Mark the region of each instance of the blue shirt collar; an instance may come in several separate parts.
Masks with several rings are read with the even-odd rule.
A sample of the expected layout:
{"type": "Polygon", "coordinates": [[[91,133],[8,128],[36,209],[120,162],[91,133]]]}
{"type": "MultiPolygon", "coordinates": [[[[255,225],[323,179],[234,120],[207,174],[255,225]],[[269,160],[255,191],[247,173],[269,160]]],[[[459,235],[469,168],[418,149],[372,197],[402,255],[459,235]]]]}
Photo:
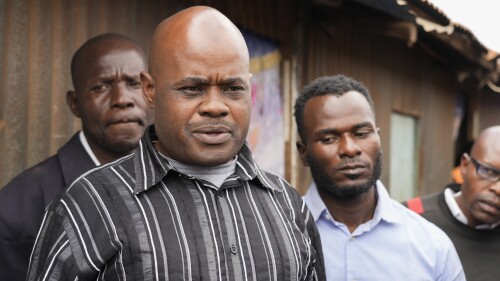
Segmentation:
{"type": "MultiPolygon", "coordinates": [[[[374,216],[368,223],[372,224],[374,226],[383,220],[389,223],[403,223],[403,218],[399,210],[394,207],[392,200],[389,195],[385,187],[379,179],[376,184],[378,198],[374,216]]],[[[316,186],[314,182],[312,182],[308,189],[304,199],[316,223],[322,216],[328,215],[328,211],[323,201],[320,196],[316,186]]]]}

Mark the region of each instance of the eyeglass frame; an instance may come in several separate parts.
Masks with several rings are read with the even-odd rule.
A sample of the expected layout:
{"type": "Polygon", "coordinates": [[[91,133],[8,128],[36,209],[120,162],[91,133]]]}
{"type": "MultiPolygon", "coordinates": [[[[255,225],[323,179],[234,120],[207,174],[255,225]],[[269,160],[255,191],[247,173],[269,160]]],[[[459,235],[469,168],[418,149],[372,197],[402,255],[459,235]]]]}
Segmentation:
{"type": "Polygon", "coordinates": [[[488,180],[495,183],[500,181],[500,169],[494,168],[489,165],[477,160],[471,156],[466,153],[464,153],[464,155],[467,159],[471,161],[475,167],[475,171],[477,176],[483,179],[488,180]],[[485,168],[486,169],[494,172],[498,175],[497,176],[493,178],[493,177],[485,175],[485,173],[480,173],[479,171],[481,168],[483,172],[485,168]]]}

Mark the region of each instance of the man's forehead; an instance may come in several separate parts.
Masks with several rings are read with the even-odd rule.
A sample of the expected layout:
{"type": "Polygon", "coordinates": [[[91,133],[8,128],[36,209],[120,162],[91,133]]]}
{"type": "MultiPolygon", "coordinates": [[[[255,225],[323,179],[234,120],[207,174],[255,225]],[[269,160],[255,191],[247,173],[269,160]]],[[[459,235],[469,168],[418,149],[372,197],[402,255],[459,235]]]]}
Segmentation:
{"type": "Polygon", "coordinates": [[[142,71],[147,70],[146,62],[143,56],[135,49],[108,49],[98,53],[90,54],[86,61],[82,62],[79,66],[77,71],[78,75],[99,75],[106,72],[112,72],[118,70],[130,72],[137,72],[137,76],[142,71]]]}
{"type": "Polygon", "coordinates": [[[177,14],[165,21],[161,23],[155,32],[151,45],[151,51],[150,62],[152,74],[162,69],[165,65],[173,60],[184,60],[188,54],[192,59],[197,55],[208,63],[213,56],[211,55],[219,55],[223,52],[228,55],[234,54],[244,60],[249,61],[248,49],[243,37],[240,32],[232,22],[219,12],[213,9],[205,7],[197,7],[177,14]]]}
{"type": "Polygon", "coordinates": [[[481,161],[489,164],[495,167],[500,168],[500,131],[495,131],[493,132],[489,132],[480,136],[474,145],[471,151],[471,156],[481,161]]]}
{"type": "Polygon", "coordinates": [[[321,110],[322,112],[332,114],[339,117],[343,115],[349,114],[353,112],[357,112],[361,111],[374,115],[371,107],[369,103],[366,99],[361,93],[355,91],[351,91],[340,95],[336,94],[327,94],[316,96],[310,99],[306,104],[306,109],[309,109],[311,111],[316,111],[321,110]]]}

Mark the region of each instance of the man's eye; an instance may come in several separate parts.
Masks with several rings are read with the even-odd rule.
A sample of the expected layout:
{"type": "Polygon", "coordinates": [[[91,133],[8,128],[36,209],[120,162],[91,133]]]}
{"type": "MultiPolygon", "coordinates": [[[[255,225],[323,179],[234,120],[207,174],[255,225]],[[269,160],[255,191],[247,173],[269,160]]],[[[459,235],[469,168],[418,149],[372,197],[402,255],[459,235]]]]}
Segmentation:
{"type": "Polygon", "coordinates": [[[180,89],[180,90],[188,94],[198,94],[203,92],[203,91],[200,87],[194,86],[187,86],[180,89]]]}
{"type": "Polygon", "coordinates": [[[129,86],[134,87],[139,87],[141,86],[141,82],[140,81],[132,80],[133,81],[129,81],[129,86]]]}
{"type": "Polygon", "coordinates": [[[498,176],[498,172],[492,169],[490,169],[486,167],[482,166],[479,170],[479,174],[480,172],[483,176],[490,177],[494,177],[498,176]]]}
{"type": "Polygon", "coordinates": [[[91,91],[94,92],[101,92],[107,89],[108,87],[108,85],[104,84],[101,84],[97,85],[91,88],[91,91]]]}
{"type": "Polygon", "coordinates": [[[363,138],[367,137],[370,133],[369,131],[357,131],[359,132],[355,132],[354,135],[353,133],[354,137],[359,138],[363,138]]]}
{"type": "Polygon", "coordinates": [[[223,89],[224,93],[225,94],[229,96],[234,97],[240,96],[245,93],[245,88],[241,86],[230,86],[223,89]]]}
{"type": "Polygon", "coordinates": [[[245,89],[245,88],[241,86],[232,86],[228,87],[224,90],[227,91],[233,91],[231,92],[244,91],[245,89]]]}
{"type": "Polygon", "coordinates": [[[338,137],[328,136],[330,137],[325,137],[320,139],[321,142],[325,144],[333,143],[337,141],[338,139],[338,137]]]}

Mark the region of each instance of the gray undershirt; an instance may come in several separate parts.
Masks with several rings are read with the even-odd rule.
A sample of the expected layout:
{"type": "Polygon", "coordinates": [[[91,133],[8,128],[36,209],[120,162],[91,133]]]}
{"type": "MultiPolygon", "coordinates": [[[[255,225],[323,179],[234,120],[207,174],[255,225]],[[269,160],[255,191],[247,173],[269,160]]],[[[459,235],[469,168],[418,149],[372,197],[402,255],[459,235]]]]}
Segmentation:
{"type": "Polygon", "coordinates": [[[198,166],[188,165],[177,161],[171,158],[165,156],[161,154],[164,158],[166,158],[173,167],[180,172],[187,175],[192,176],[196,178],[205,180],[213,184],[216,188],[220,188],[223,183],[229,176],[235,172],[237,156],[233,159],[228,162],[221,165],[212,167],[198,166]]]}

